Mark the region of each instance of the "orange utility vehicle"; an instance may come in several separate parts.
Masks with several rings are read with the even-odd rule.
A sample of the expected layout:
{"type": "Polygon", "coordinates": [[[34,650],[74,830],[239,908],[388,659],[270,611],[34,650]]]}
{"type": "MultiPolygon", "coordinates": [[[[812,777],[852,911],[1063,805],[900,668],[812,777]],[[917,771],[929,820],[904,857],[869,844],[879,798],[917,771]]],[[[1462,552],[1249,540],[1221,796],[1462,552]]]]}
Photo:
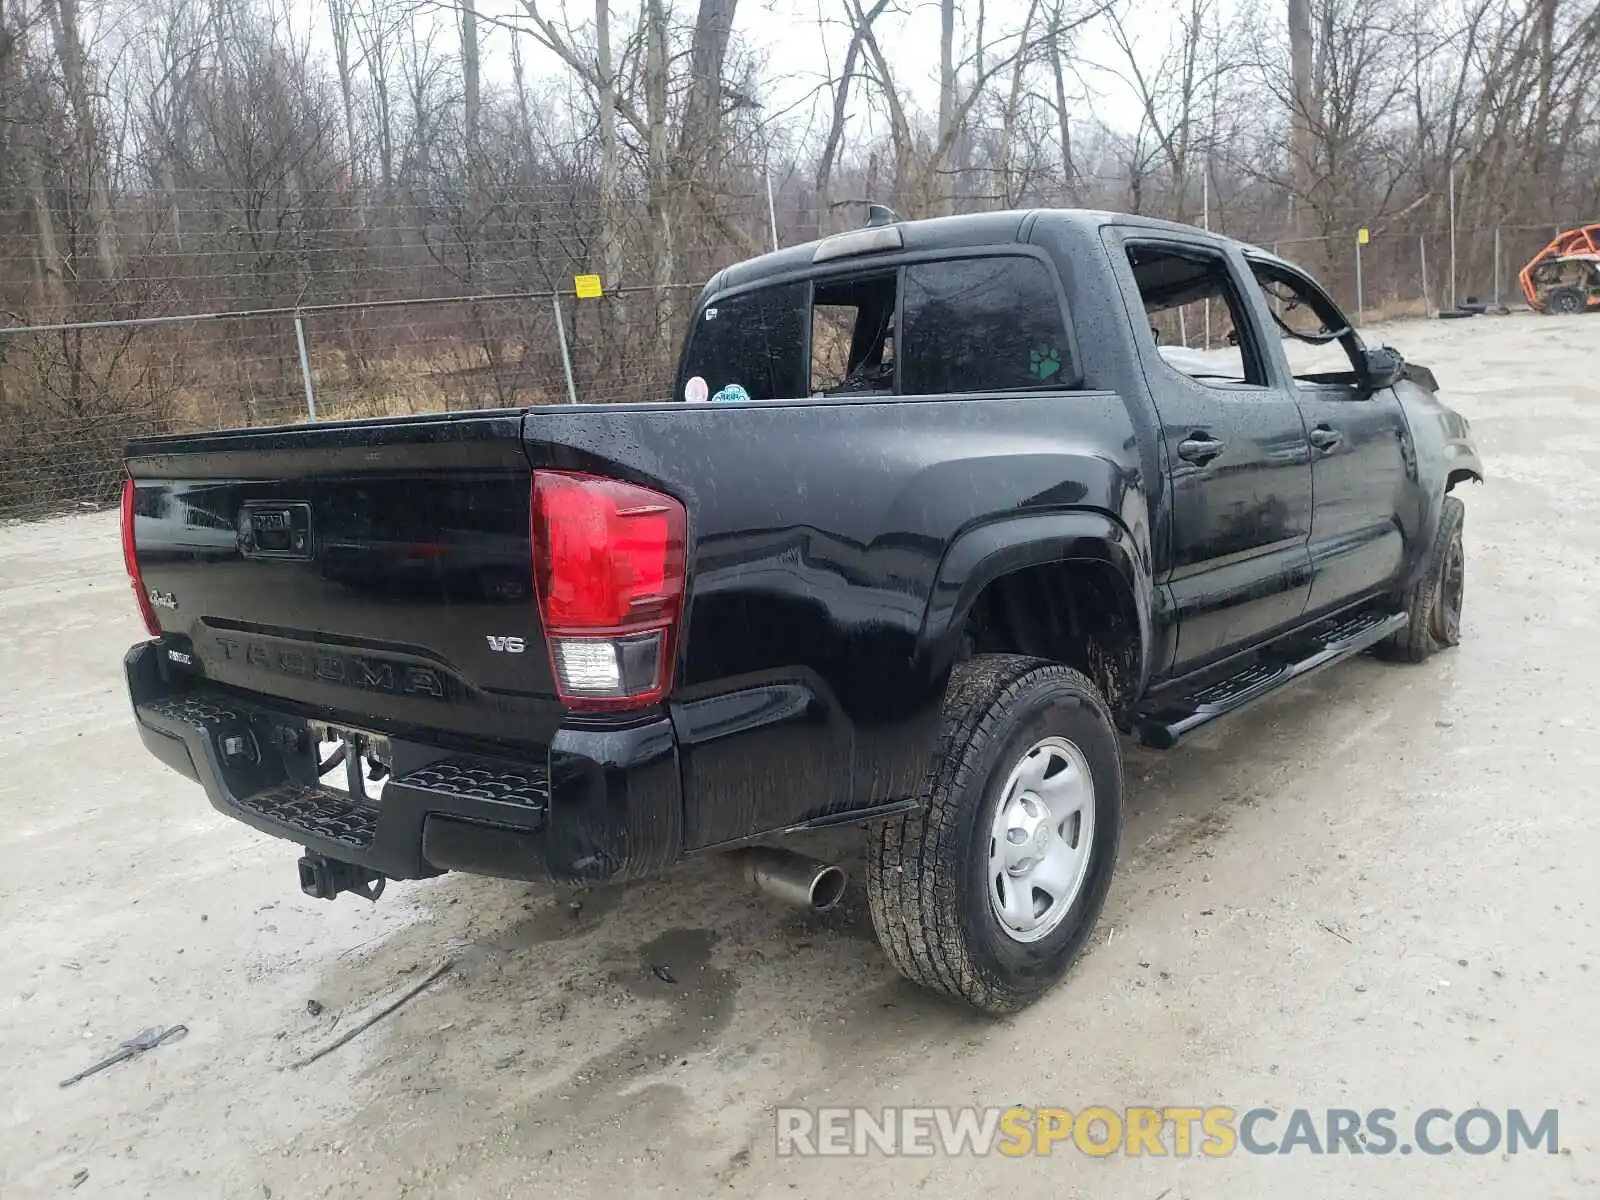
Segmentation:
{"type": "Polygon", "coordinates": [[[1534,311],[1565,314],[1600,309],[1600,222],[1561,232],[1520,271],[1519,280],[1527,302],[1534,311]]]}

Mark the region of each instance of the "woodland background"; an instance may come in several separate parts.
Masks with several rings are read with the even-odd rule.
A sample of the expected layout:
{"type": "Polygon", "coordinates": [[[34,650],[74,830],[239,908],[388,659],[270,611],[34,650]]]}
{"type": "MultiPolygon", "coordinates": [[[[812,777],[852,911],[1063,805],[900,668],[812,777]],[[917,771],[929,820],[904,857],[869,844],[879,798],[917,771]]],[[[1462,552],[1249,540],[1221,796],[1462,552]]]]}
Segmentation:
{"type": "Polygon", "coordinates": [[[1452,175],[1462,295],[1514,294],[1514,271],[1562,225],[1600,218],[1600,8],[1591,0],[971,0],[820,0],[804,21],[745,0],[599,0],[562,6],[543,0],[0,0],[0,515],[25,515],[114,498],[125,439],[152,432],[305,418],[308,386],[323,417],[560,400],[568,394],[551,293],[559,293],[575,391],[583,401],[664,396],[686,308],[703,278],[729,261],[861,223],[864,200],[888,202],[905,218],[1008,207],[1086,205],[1205,223],[1303,262],[1353,305],[1356,229],[1370,229],[1363,279],[1368,318],[1445,304],[1452,175]],[[570,299],[574,273],[599,273],[609,293],[601,302],[570,299]]]}

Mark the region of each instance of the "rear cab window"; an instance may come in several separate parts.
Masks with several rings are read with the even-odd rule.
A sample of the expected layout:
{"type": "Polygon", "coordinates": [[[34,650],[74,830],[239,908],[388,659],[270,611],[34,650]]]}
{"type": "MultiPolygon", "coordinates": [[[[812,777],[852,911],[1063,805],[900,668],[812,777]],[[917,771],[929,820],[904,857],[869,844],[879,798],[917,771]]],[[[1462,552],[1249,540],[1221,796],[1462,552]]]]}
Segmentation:
{"type": "Polygon", "coordinates": [[[867,265],[810,280],[759,288],[715,300],[698,314],[680,372],[680,398],[688,401],[849,396],[938,395],[1071,389],[1077,383],[1069,336],[1053,274],[1041,259],[1023,254],[989,254],[914,262],[901,266],[867,265]]]}
{"type": "Polygon", "coordinates": [[[800,282],[761,288],[718,299],[696,315],[681,371],[680,399],[693,401],[717,398],[765,400],[793,398],[806,395],[808,381],[802,358],[810,315],[810,283],[800,282]]]}
{"type": "Polygon", "coordinates": [[[898,271],[815,281],[812,302],[809,396],[868,392],[893,394],[895,383],[894,327],[898,289],[898,271]]]}

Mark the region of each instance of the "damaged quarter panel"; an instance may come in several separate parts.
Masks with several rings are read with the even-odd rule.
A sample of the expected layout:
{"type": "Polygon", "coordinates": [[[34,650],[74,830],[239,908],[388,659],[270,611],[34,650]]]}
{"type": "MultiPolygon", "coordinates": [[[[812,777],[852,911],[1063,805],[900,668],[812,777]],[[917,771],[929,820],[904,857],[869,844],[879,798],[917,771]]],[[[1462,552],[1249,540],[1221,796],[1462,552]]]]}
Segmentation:
{"type": "MultiPolygon", "coordinates": [[[[1418,484],[1413,492],[1419,508],[1406,523],[1408,528],[1416,531],[1415,546],[1430,547],[1439,523],[1443,497],[1459,483],[1468,479],[1483,482],[1483,466],[1466,418],[1440,400],[1432,371],[1408,362],[1403,378],[1393,386],[1410,433],[1412,461],[1407,464],[1418,484]]],[[[1417,554],[1407,586],[1427,562],[1427,554],[1417,554]]]]}

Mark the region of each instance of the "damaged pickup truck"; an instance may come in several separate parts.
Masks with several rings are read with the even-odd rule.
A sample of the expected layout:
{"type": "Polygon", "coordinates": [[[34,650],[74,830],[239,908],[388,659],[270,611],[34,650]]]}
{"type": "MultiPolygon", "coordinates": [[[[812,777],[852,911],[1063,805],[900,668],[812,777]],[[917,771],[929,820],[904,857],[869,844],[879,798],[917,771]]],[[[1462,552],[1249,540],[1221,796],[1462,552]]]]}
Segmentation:
{"type": "Polygon", "coordinates": [[[1463,594],[1462,502],[1451,489],[1483,472],[1465,420],[1439,401],[1431,373],[1363,340],[1322,288],[1288,261],[1188,227],[1083,211],[1006,212],[904,223],[880,209],[866,227],[727,267],[697,301],[671,403],[552,406],[163,437],[130,445],[122,528],[126,562],[149,635],[125,659],[137,728],[150,753],[203,788],[221,812],[302,847],[300,886],[320,898],[453,870],[584,885],[650,876],[689,856],[737,851],[752,879],[803,904],[830,905],[845,885],[838,867],[795,854],[807,831],[862,826],[870,916],[889,958],[907,977],[989,1013],[1020,1009],[1059,980],[1089,936],[1110,885],[1123,815],[1122,737],[1160,747],[1321,667],[1366,650],[1411,663],[1458,642],[1463,594]]]}

